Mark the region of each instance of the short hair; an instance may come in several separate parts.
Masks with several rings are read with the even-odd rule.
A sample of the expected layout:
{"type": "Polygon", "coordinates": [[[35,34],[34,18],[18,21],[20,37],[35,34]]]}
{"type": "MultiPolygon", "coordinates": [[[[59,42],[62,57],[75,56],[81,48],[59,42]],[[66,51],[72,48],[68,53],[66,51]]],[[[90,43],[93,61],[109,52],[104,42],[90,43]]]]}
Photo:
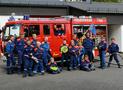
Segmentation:
{"type": "Polygon", "coordinates": [[[116,40],[113,36],[111,39],[112,40],[116,40]]]}
{"type": "Polygon", "coordinates": [[[38,36],[36,34],[32,34],[33,37],[38,36]]]}
{"type": "Polygon", "coordinates": [[[89,57],[86,53],[84,56],[84,60],[86,57],[89,57]]]}

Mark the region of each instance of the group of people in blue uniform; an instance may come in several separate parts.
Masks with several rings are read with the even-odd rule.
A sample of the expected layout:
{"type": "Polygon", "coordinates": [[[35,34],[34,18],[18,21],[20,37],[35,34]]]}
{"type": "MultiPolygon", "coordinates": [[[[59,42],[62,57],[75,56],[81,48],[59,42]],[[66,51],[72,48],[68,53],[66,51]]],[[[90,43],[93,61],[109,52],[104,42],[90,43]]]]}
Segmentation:
{"type": "MultiPolygon", "coordinates": [[[[76,39],[76,35],[74,35],[73,40],[72,39],[70,45],[68,45],[66,40],[63,40],[63,43],[61,47],[65,47],[64,46],[68,47],[68,52],[65,52],[65,53],[62,51],[61,50],[62,56],[61,66],[63,66],[63,62],[65,58],[66,62],[67,68],[69,70],[74,70],[78,68],[81,70],[88,71],[90,71],[95,70],[94,63],[93,65],[94,59],[93,51],[95,46],[95,41],[92,37],[91,39],[91,33],[88,32],[86,35],[86,38],[82,41],[80,41],[76,39]],[[81,43],[81,44],[78,43],[82,42],[81,43]],[[70,63],[69,61],[70,59],[70,63]]],[[[118,57],[119,49],[118,43],[117,45],[116,42],[115,38],[111,38],[111,43],[108,47],[106,40],[105,41],[105,37],[101,37],[101,40],[97,46],[99,51],[100,63],[100,67],[98,68],[105,69],[106,67],[110,67],[110,65],[113,59],[113,57],[116,62],[118,66],[118,68],[122,68],[121,67],[118,57]],[[110,57],[108,63],[108,65],[106,65],[106,53],[108,52],[110,57]]]]}
{"type": "MultiPolygon", "coordinates": [[[[90,37],[90,33],[88,33],[87,32],[86,37],[82,42],[82,44],[79,44],[79,40],[76,39],[76,37],[75,35],[68,46],[67,41],[66,39],[63,40],[63,44],[61,46],[62,49],[60,49],[61,55],[62,53],[61,62],[59,66],[58,66],[51,54],[50,51],[50,46],[48,42],[48,37],[45,37],[43,42],[39,42],[36,38],[36,34],[33,34],[33,39],[31,40],[28,38],[24,38],[24,34],[21,34],[20,37],[19,37],[15,39],[14,36],[10,36],[6,44],[5,50],[6,52],[5,54],[7,58],[7,65],[6,63],[7,69],[7,74],[11,74],[15,72],[15,67],[17,67],[18,74],[22,73],[23,71],[23,77],[32,76],[36,74],[38,74],[43,75],[46,71],[53,74],[56,74],[61,72],[66,62],[67,69],[70,71],[71,70],[76,70],[78,67],[80,70],[89,71],[95,70],[95,68],[93,62],[94,58],[93,54],[93,50],[95,46],[95,44],[94,40],[90,37]],[[15,60],[14,55],[16,54],[18,58],[18,60],[15,60]]],[[[118,66],[118,68],[121,68],[120,63],[118,59],[117,54],[119,52],[119,48],[115,41],[115,38],[112,38],[111,41],[111,45],[108,47],[105,39],[106,38],[102,37],[100,42],[98,45],[100,60],[100,68],[105,69],[108,65],[109,68],[111,63],[111,61],[113,60],[113,56],[118,66]],[[110,58],[107,66],[106,65],[106,56],[107,46],[108,48],[108,53],[109,51],[110,57],[110,58]]]]}
{"type": "Polygon", "coordinates": [[[7,57],[7,73],[10,74],[14,73],[15,72],[15,68],[17,64],[18,73],[20,74],[23,70],[23,76],[26,77],[27,75],[32,76],[35,74],[40,73],[41,75],[44,74],[44,70],[46,70],[48,65],[48,61],[51,57],[50,52],[49,54],[50,50],[50,47],[48,41],[48,37],[46,37],[44,38],[44,42],[42,42],[42,43],[36,40],[36,34],[33,35],[33,37],[32,42],[30,39],[26,38],[25,39],[23,33],[21,36],[15,39],[14,40],[14,36],[10,36],[10,38],[7,43],[5,48],[6,54],[5,54],[7,57]],[[14,55],[16,54],[18,58],[18,60],[15,60],[14,55]]]}

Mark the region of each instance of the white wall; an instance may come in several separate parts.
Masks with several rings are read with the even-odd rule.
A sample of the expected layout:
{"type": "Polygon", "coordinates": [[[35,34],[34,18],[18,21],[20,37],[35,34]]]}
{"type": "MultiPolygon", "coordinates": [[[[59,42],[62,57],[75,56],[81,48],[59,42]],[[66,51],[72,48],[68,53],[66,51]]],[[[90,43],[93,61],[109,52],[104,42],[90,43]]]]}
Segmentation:
{"type": "Polygon", "coordinates": [[[123,52],[123,25],[110,25],[108,31],[109,45],[111,43],[111,39],[112,37],[116,38],[117,42],[118,46],[119,44],[120,52],[123,52]]]}

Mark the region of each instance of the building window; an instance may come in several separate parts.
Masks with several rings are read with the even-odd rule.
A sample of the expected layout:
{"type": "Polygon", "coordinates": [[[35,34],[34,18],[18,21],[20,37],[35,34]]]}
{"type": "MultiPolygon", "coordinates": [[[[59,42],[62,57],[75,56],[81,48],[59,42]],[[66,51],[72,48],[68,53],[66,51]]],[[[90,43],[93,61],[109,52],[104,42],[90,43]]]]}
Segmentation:
{"type": "Polygon", "coordinates": [[[43,31],[44,35],[50,35],[50,25],[45,24],[44,26],[43,24],[43,31]]]}

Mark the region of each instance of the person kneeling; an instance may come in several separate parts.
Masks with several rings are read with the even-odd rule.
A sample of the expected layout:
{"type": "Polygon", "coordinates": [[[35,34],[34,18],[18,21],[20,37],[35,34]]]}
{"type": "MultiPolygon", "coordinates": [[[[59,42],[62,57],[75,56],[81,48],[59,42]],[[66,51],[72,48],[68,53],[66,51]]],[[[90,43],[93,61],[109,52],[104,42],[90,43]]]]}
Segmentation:
{"type": "Polygon", "coordinates": [[[85,55],[84,58],[84,60],[82,60],[80,66],[80,70],[89,71],[94,71],[95,69],[94,65],[89,61],[89,59],[88,55],[85,55]]]}
{"type": "Polygon", "coordinates": [[[53,74],[57,74],[61,72],[62,71],[60,67],[58,67],[56,61],[55,63],[54,58],[51,58],[49,63],[48,64],[47,68],[47,72],[53,74]]]}

